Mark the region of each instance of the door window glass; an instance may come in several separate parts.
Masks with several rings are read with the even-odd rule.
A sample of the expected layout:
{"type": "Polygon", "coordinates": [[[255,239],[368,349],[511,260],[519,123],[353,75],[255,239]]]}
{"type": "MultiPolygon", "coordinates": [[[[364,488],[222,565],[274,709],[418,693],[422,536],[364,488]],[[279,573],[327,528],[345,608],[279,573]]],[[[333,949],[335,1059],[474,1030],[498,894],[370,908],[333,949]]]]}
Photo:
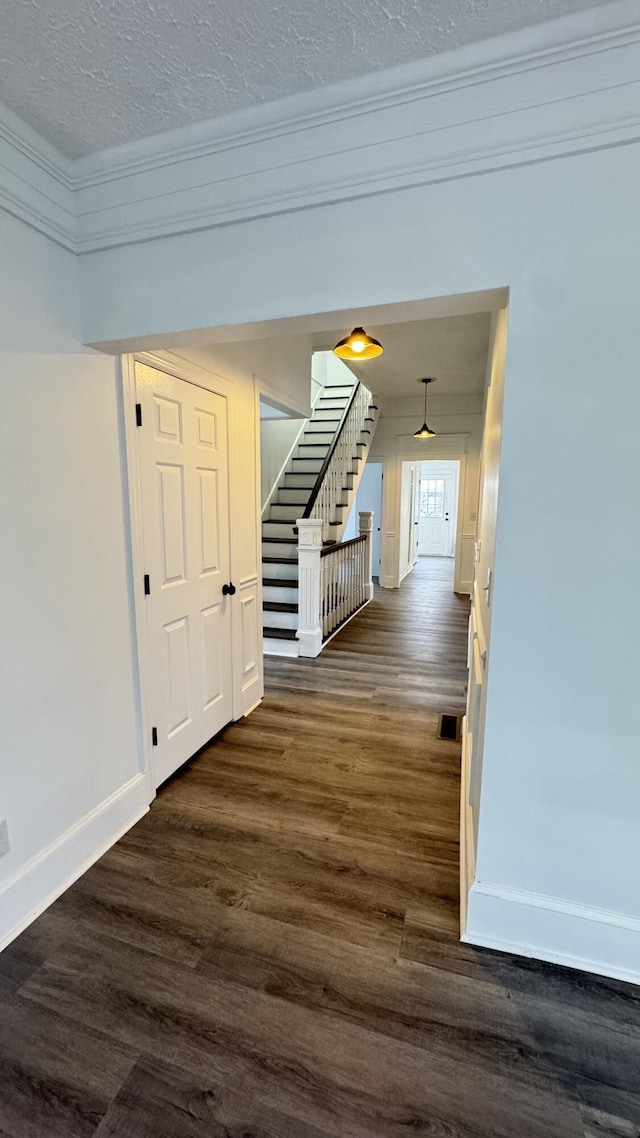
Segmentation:
{"type": "Polygon", "coordinates": [[[432,478],[422,478],[420,485],[420,516],[423,518],[444,518],[444,479],[432,478]]]}

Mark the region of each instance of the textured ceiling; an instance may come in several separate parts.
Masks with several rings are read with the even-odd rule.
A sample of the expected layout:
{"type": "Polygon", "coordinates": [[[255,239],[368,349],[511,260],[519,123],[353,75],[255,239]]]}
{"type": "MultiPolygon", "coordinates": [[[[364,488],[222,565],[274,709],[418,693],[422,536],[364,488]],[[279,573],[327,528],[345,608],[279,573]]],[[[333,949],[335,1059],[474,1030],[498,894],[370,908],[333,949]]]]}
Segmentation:
{"type": "Polygon", "coordinates": [[[0,100],[71,158],[110,146],[201,121],[261,102],[297,93],[467,44],[473,41],[594,6],[594,0],[52,0],[2,0],[0,46],[0,100]]]}
{"type": "MultiPolygon", "coordinates": [[[[381,341],[385,350],[382,356],[353,366],[352,370],[379,396],[386,400],[397,398],[424,398],[424,389],[416,384],[421,376],[433,376],[438,380],[429,397],[478,394],[484,390],[490,333],[491,313],[480,313],[382,325],[366,325],[366,331],[381,341]]],[[[337,328],[332,332],[313,335],[312,343],[315,350],[330,348],[351,329],[337,328]]]]}

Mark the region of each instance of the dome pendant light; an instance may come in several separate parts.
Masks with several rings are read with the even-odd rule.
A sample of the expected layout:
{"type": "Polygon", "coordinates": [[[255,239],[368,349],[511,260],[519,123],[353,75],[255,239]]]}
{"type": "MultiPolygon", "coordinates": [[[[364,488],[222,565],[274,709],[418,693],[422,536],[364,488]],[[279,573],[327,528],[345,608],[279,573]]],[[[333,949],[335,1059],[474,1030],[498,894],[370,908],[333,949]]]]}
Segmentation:
{"type": "Polygon", "coordinates": [[[417,382],[424,384],[424,419],[423,426],[416,432],[415,432],[413,437],[417,439],[426,439],[435,437],[436,433],[427,424],[426,418],[427,400],[427,387],[429,383],[436,381],[432,378],[422,378],[417,382]]]}
{"type": "Polygon", "coordinates": [[[382,354],[384,350],[380,342],[367,334],[362,327],[355,327],[351,334],[338,342],[333,349],[333,353],[342,359],[355,360],[372,359],[382,354]]]}

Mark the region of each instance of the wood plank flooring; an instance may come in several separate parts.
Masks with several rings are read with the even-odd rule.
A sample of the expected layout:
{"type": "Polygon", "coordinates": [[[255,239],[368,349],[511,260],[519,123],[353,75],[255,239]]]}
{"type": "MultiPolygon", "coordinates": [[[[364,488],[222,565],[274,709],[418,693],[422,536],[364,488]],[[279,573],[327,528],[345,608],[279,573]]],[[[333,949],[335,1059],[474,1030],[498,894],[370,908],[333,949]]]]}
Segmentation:
{"type": "Polygon", "coordinates": [[[640,1138],[640,989],[607,980],[458,943],[458,846],[459,744],[435,738],[439,713],[464,709],[467,602],[453,595],[450,562],[424,559],[398,592],[377,591],[375,601],[342,631],[316,661],[268,658],[266,700],[248,719],[230,727],[162,790],[148,815],[0,956],[0,1138],[394,1138],[410,1134],[451,1138],[640,1138]]]}

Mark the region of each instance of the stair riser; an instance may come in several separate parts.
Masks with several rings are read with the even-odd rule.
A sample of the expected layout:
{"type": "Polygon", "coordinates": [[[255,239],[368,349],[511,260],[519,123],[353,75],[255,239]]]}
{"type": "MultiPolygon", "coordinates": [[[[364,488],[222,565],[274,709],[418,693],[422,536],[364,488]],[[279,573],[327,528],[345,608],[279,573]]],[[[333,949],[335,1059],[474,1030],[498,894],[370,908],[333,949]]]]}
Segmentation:
{"type": "Polygon", "coordinates": [[[307,473],[317,475],[322,468],[323,460],[304,458],[301,457],[292,459],[292,473],[307,473]]]}
{"type": "MultiPolygon", "coordinates": [[[[262,544],[262,555],[268,557],[281,557],[286,559],[290,558],[297,557],[297,545],[294,539],[291,543],[276,543],[263,539],[262,544]]],[[[269,574],[275,576],[280,576],[280,574],[269,574]]]]}
{"type": "Polygon", "coordinates": [[[310,490],[314,487],[316,479],[315,475],[306,473],[302,471],[297,473],[287,472],[284,477],[284,485],[283,489],[287,490],[291,487],[298,487],[307,488],[310,490]]]}
{"type": "Polygon", "coordinates": [[[323,390],[323,396],[334,395],[346,396],[348,398],[351,394],[355,385],[355,381],[353,384],[348,383],[340,384],[327,384],[323,390]]]}
{"type": "Polygon", "coordinates": [[[297,585],[294,587],[266,585],[263,588],[263,599],[265,602],[298,604],[298,597],[299,595],[297,585]]]}
{"type": "Polygon", "coordinates": [[[279,612],[271,610],[263,611],[263,625],[272,628],[285,628],[297,630],[298,626],[298,613],[279,612]]]}
{"type": "Polygon", "coordinates": [[[295,521],[269,522],[263,523],[262,528],[262,533],[263,541],[275,538],[289,538],[295,542],[297,537],[293,532],[295,521]]]}
{"type": "Polygon", "coordinates": [[[297,512],[297,517],[301,517],[309,497],[312,487],[297,489],[296,488],[288,489],[285,487],[279,489],[277,493],[277,499],[273,504],[272,509],[281,508],[287,506],[297,512]]]}
{"type": "Polygon", "coordinates": [[[334,436],[334,432],[325,432],[318,430],[308,430],[304,432],[302,445],[311,444],[322,444],[328,448],[333,441],[334,436]]]}
{"type": "Polygon", "coordinates": [[[305,443],[300,443],[297,448],[296,458],[304,459],[321,459],[323,462],[330,448],[330,444],[325,443],[316,445],[305,443]]]}
{"type": "Polygon", "coordinates": [[[325,420],[330,420],[341,419],[343,408],[337,407],[332,410],[330,407],[317,408],[314,412],[314,423],[320,423],[325,420]]]}
{"type": "Polygon", "coordinates": [[[310,432],[313,434],[325,432],[333,435],[338,428],[341,415],[336,410],[332,420],[314,418],[308,421],[305,429],[305,433],[310,432]]]}
{"type": "Polygon", "coordinates": [[[271,562],[263,565],[263,574],[272,578],[288,582],[297,588],[298,576],[298,562],[293,563],[285,563],[271,562]]]}
{"type": "Polygon", "coordinates": [[[303,516],[305,505],[295,504],[278,503],[273,504],[270,509],[270,520],[273,521],[283,522],[290,521],[294,523],[303,516]]]}

